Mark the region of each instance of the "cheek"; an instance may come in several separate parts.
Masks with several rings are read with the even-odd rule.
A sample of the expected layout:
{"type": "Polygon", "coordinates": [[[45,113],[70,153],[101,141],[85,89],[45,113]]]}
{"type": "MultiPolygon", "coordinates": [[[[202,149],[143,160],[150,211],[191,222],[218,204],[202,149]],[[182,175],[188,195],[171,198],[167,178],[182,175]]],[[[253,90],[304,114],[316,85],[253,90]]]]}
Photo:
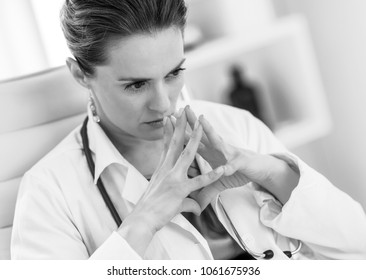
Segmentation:
{"type": "Polygon", "coordinates": [[[132,121],[139,118],[140,112],[142,112],[144,107],[144,103],[139,102],[139,100],[131,100],[127,98],[125,99],[119,100],[115,105],[118,112],[118,116],[125,119],[125,120],[129,120],[132,121]]]}
{"type": "Polygon", "coordinates": [[[101,101],[101,106],[104,113],[109,120],[115,124],[119,126],[123,123],[128,123],[132,123],[138,117],[137,115],[141,110],[141,103],[136,100],[127,97],[122,94],[117,94],[113,93],[115,94],[104,95],[101,101]],[[129,120],[128,122],[125,120],[129,120]]]}
{"type": "Polygon", "coordinates": [[[171,102],[175,102],[173,103],[175,104],[181,95],[181,92],[183,88],[184,84],[184,80],[182,79],[173,85],[175,86],[172,88],[170,96],[171,96],[171,102]]]}

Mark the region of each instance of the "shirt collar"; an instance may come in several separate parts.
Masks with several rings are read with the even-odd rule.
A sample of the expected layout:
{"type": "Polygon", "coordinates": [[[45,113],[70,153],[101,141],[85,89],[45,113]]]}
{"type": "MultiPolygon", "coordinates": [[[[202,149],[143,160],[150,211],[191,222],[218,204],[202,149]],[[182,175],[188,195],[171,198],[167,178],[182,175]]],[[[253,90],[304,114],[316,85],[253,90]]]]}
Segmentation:
{"type": "Polygon", "coordinates": [[[114,164],[118,164],[120,168],[125,168],[122,171],[126,177],[125,183],[121,190],[122,197],[135,205],[147,188],[148,182],[143,175],[122,156],[105,133],[99,124],[93,121],[93,116],[88,105],[88,120],[87,126],[90,150],[91,150],[95,160],[94,184],[95,184],[105,169],[114,164]]]}
{"type": "Polygon", "coordinates": [[[110,140],[98,123],[94,122],[92,114],[89,105],[88,107],[88,116],[89,120],[87,124],[88,136],[90,149],[94,156],[95,164],[94,183],[96,183],[104,169],[110,165],[115,163],[119,164],[127,169],[131,165],[119,152],[110,140]]]}

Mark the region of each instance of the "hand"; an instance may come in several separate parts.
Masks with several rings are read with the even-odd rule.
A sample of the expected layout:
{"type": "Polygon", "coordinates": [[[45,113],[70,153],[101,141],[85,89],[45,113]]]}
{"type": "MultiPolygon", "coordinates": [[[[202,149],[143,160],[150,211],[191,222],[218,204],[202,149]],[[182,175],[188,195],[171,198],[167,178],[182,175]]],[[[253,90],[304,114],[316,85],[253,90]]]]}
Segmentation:
{"type": "Polygon", "coordinates": [[[130,240],[133,239],[136,243],[136,239],[131,232],[133,225],[147,233],[144,236],[145,245],[137,244],[135,248],[140,252],[144,252],[149,243],[146,239],[151,240],[155,233],[163,227],[177,215],[182,212],[192,212],[198,215],[202,212],[200,205],[194,200],[188,197],[190,193],[210,184],[219,179],[223,174],[223,168],[220,167],[206,174],[200,175],[192,179],[187,178],[187,173],[188,169],[195,157],[203,132],[202,127],[197,120],[189,140],[183,151],[185,130],[187,123],[186,114],[183,112],[177,120],[174,131],[170,118],[165,119],[164,132],[164,150],[157,168],[153,175],[146,191],[136,205],[131,214],[127,217],[122,225],[130,230],[126,233],[122,234],[124,238],[129,234],[130,240]],[[149,238],[145,237],[149,234],[149,238]]]}
{"type": "MultiPolygon", "coordinates": [[[[203,128],[204,134],[198,149],[198,153],[214,168],[218,166],[224,165],[225,170],[224,175],[216,182],[200,191],[197,198],[202,208],[206,207],[218,193],[226,189],[241,186],[251,181],[257,183],[271,193],[284,204],[289,198],[292,191],[298,183],[299,175],[284,161],[270,155],[260,154],[244,149],[238,148],[224,142],[222,138],[216,133],[208,121],[202,115],[199,120],[203,128]]],[[[197,119],[193,111],[189,108],[186,109],[188,122],[191,126],[197,119]]]]}

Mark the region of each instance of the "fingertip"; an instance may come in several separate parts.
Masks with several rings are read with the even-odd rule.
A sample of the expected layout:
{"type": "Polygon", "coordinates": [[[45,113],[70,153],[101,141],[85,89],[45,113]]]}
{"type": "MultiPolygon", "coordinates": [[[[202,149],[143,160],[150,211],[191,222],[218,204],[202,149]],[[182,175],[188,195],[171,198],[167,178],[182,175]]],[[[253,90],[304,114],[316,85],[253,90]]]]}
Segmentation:
{"type": "Polygon", "coordinates": [[[164,118],[163,122],[165,122],[164,125],[164,133],[168,135],[172,134],[174,131],[174,127],[170,116],[166,116],[168,117],[164,118]]]}
{"type": "Polygon", "coordinates": [[[176,117],[174,115],[170,115],[169,118],[171,122],[172,125],[175,126],[177,121],[176,117]]]}
{"type": "Polygon", "coordinates": [[[186,122],[187,120],[187,115],[185,110],[184,109],[181,115],[181,118],[185,120],[186,122]]]}
{"type": "Polygon", "coordinates": [[[170,115],[171,116],[166,116],[165,121],[165,125],[168,125],[166,126],[171,125],[172,125],[172,116],[170,115]]]}
{"type": "Polygon", "coordinates": [[[197,119],[194,113],[189,105],[187,105],[186,116],[187,116],[187,120],[192,130],[193,130],[194,124],[197,119]]]}
{"type": "Polygon", "coordinates": [[[192,136],[199,137],[197,138],[201,139],[203,132],[203,128],[200,122],[197,120],[195,123],[193,131],[192,136]]]}
{"type": "Polygon", "coordinates": [[[191,108],[191,106],[187,105],[186,107],[186,111],[189,116],[194,117],[194,114],[191,108]]]}
{"type": "Polygon", "coordinates": [[[233,166],[227,165],[225,166],[224,167],[224,173],[222,173],[226,176],[230,176],[235,172],[234,168],[231,167],[233,166]]]}
{"type": "Polygon", "coordinates": [[[198,119],[199,121],[202,125],[203,126],[207,129],[208,126],[209,128],[207,120],[205,119],[204,115],[200,115],[198,119]]]}
{"type": "Polygon", "coordinates": [[[182,116],[182,114],[185,109],[186,108],[180,108],[177,115],[178,118],[182,116]]]}
{"type": "Polygon", "coordinates": [[[200,204],[202,211],[201,209],[201,213],[205,210],[210,203],[208,200],[207,202],[204,202],[201,206],[200,204]]]}
{"type": "Polygon", "coordinates": [[[192,129],[197,130],[199,125],[200,125],[200,123],[197,119],[194,125],[194,128],[192,129]]]}
{"type": "Polygon", "coordinates": [[[202,212],[201,208],[200,209],[196,209],[192,212],[197,216],[200,216],[202,212]]]}
{"type": "Polygon", "coordinates": [[[214,171],[214,173],[218,175],[221,174],[221,175],[225,173],[225,168],[226,170],[225,166],[221,166],[217,167],[214,171]]]}
{"type": "Polygon", "coordinates": [[[180,112],[179,110],[179,115],[176,122],[176,126],[180,126],[185,124],[187,120],[186,114],[184,108],[181,108],[180,112]]]}

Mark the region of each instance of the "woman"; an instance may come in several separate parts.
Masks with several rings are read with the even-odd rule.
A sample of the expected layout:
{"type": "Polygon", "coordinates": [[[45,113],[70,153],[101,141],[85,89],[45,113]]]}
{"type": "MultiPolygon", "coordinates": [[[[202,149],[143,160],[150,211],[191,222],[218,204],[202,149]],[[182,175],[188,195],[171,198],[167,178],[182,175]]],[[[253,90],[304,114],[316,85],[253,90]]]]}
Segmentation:
{"type": "Polygon", "coordinates": [[[27,259],[221,259],[232,259],[241,257],[243,250],[242,240],[254,252],[267,252],[267,258],[286,259],[289,254],[282,251],[300,251],[292,258],[366,258],[366,244],[362,239],[366,232],[365,215],[360,206],[349,197],[335,188],[323,177],[285,150],[264,125],[245,111],[207,102],[194,102],[179,111],[178,98],[184,82],[183,76],[184,68],[183,35],[186,11],[183,0],[70,0],[65,2],[61,14],[62,27],[69,47],[74,57],[66,60],[73,77],[90,92],[88,116],[80,132],[80,126],[25,175],[20,188],[14,224],[12,243],[12,258],[27,259]],[[102,182],[111,201],[104,200],[95,184],[102,182]],[[87,147],[91,147],[91,159],[86,160],[87,147]],[[204,114],[197,120],[196,114],[204,114]]]}

